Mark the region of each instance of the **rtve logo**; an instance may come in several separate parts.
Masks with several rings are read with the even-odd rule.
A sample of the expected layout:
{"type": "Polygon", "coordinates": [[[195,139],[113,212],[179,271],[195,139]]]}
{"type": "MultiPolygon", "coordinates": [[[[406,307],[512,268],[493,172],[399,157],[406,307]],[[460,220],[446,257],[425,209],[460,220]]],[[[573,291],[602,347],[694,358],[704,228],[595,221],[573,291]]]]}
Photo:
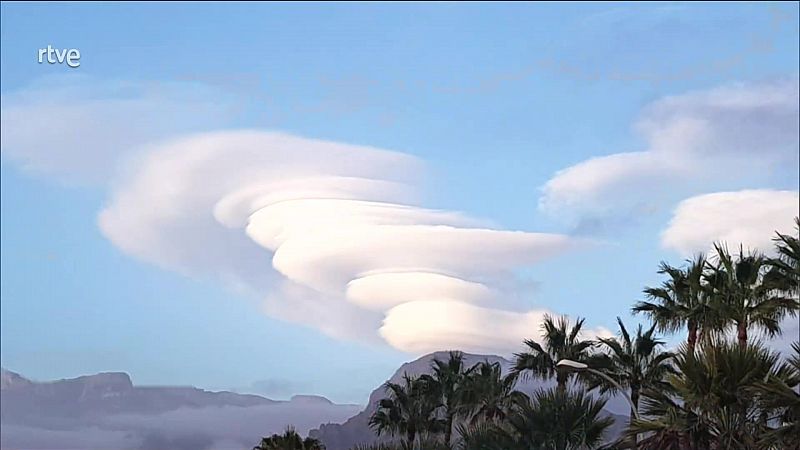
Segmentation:
{"type": "Polygon", "coordinates": [[[80,66],[80,51],[77,49],[65,49],[61,50],[57,49],[53,49],[51,45],[48,45],[47,48],[42,48],[38,49],[38,63],[42,65],[45,53],[47,55],[46,60],[48,64],[62,64],[65,62],[70,68],[76,68],[80,66]]]}

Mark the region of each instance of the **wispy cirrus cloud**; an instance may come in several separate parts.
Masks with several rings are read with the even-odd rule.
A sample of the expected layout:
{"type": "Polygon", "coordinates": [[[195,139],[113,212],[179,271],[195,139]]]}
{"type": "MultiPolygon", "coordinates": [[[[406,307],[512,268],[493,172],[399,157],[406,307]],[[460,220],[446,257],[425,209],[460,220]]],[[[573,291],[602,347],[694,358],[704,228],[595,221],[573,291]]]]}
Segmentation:
{"type": "Polygon", "coordinates": [[[156,83],[101,80],[79,75],[43,78],[25,88],[2,94],[1,139],[2,154],[27,171],[78,184],[106,184],[122,165],[145,145],[156,140],[189,132],[221,127],[230,122],[240,104],[231,96],[224,98],[212,87],[198,83],[160,82],[156,83]]]}

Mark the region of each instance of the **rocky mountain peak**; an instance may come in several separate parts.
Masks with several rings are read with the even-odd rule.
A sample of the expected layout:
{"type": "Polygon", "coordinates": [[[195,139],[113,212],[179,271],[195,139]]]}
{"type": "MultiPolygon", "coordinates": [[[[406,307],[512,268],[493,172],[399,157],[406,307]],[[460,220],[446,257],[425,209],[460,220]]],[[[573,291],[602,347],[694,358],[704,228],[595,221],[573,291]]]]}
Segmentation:
{"type": "Polygon", "coordinates": [[[17,373],[10,371],[4,368],[0,368],[0,389],[4,390],[27,386],[31,385],[31,381],[23,377],[17,373]]]}

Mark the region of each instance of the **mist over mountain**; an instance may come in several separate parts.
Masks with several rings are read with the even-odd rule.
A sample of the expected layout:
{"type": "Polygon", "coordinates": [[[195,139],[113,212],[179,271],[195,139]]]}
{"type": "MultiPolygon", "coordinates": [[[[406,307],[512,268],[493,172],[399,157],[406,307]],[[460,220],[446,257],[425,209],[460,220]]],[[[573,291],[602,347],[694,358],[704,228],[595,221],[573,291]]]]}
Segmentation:
{"type": "Polygon", "coordinates": [[[160,386],[135,386],[127,373],[105,373],[49,382],[34,382],[16,373],[2,369],[0,420],[2,424],[0,447],[19,449],[110,449],[163,450],[250,449],[262,436],[281,431],[291,424],[302,434],[322,423],[342,421],[359,411],[360,406],[335,404],[324,397],[305,395],[294,396],[288,401],[278,401],[255,395],[247,395],[230,392],[212,392],[192,387],[160,386]]]}
{"type": "MultiPolygon", "coordinates": [[[[310,395],[295,395],[288,401],[277,401],[257,395],[228,392],[213,392],[189,386],[136,386],[126,372],[111,372],[49,382],[34,382],[17,373],[2,369],[0,421],[2,425],[1,448],[40,450],[49,449],[78,450],[104,448],[139,450],[220,450],[249,449],[263,436],[282,431],[291,424],[302,434],[308,434],[321,440],[329,450],[347,450],[357,444],[387,441],[386,437],[378,439],[368,425],[369,418],[384,395],[383,385],[374,387],[366,406],[335,404],[325,397],[310,395]]],[[[429,372],[433,359],[447,359],[447,352],[435,352],[401,365],[387,381],[399,382],[405,373],[415,377],[429,372]]],[[[628,407],[622,397],[611,397],[605,410],[617,420],[608,436],[616,436],[626,423],[628,407]]],[[[466,367],[485,361],[499,364],[505,374],[511,370],[512,362],[497,355],[464,354],[466,367]]],[[[522,379],[516,388],[529,394],[537,389],[555,386],[553,381],[532,379],[522,379]]]]}

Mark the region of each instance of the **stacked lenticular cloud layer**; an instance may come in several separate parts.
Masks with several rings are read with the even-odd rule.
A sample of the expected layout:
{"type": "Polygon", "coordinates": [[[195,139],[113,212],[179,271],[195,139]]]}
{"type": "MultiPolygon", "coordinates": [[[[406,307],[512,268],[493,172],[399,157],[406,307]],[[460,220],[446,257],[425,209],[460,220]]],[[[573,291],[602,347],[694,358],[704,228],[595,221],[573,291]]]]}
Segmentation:
{"type": "Polygon", "coordinates": [[[507,351],[536,329],[545,311],[522,311],[500,307],[517,270],[568,250],[574,243],[565,235],[496,230],[462,214],[416,206],[415,184],[423,166],[409,155],[376,149],[305,139],[283,134],[249,131],[197,135],[152,147],[141,162],[115,190],[110,203],[100,216],[101,229],[116,245],[145,260],[189,274],[216,274],[241,289],[266,297],[266,311],[275,316],[312,325],[332,335],[368,340],[379,336],[398,349],[415,352],[457,347],[466,350],[507,351]]]}

